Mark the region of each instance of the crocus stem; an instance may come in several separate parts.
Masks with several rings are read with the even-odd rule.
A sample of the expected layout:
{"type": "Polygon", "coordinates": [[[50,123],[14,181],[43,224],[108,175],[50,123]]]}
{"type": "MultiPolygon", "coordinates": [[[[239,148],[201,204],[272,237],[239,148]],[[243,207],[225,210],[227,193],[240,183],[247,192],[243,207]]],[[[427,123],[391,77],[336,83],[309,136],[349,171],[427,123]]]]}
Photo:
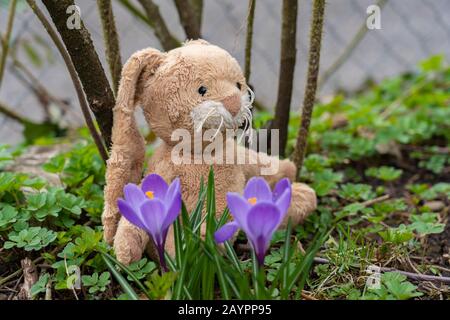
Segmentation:
{"type": "Polygon", "coordinates": [[[165,258],[164,246],[158,246],[158,250],[159,260],[162,272],[164,273],[169,271],[166,263],[165,258]]]}
{"type": "Polygon", "coordinates": [[[253,279],[256,298],[257,299],[262,299],[261,287],[259,282],[261,273],[261,270],[264,270],[263,265],[264,257],[262,263],[261,262],[258,255],[257,255],[255,251],[252,252],[253,264],[253,279]]]}

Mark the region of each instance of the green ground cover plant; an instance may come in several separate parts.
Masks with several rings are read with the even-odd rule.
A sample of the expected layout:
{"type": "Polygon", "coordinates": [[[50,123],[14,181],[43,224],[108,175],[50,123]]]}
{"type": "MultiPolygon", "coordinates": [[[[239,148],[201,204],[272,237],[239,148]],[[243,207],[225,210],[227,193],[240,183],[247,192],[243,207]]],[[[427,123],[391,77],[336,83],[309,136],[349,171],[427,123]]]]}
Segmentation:
{"type": "MultiPolygon", "coordinates": [[[[317,104],[314,110],[308,148],[300,178],[316,190],[319,201],[318,208],[303,225],[276,232],[263,268],[257,268],[243,232],[239,234],[236,242],[217,246],[213,240],[213,232],[227,221],[228,211],[224,212],[221,219],[215,220],[214,173],[203,182],[196,209],[190,213],[184,209],[175,224],[177,247],[176,257],[167,257],[169,272],[162,273],[157,264],[147,257],[126,267],[115,261],[113,250],[103,241],[100,219],[103,205],[104,163],[85,128],[59,138],[43,135],[16,147],[0,146],[0,295],[10,295],[8,289],[15,286],[21,275],[20,260],[27,257],[34,262],[39,273],[39,279],[31,290],[35,300],[50,296],[55,299],[260,299],[449,299],[449,283],[411,278],[399,271],[443,277],[450,277],[450,229],[448,221],[448,211],[450,200],[450,107],[450,70],[442,56],[434,56],[420,64],[417,72],[387,79],[351,96],[342,94],[317,104]],[[51,182],[44,177],[11,169],[11,165],[28,152],[31,146],[51,147],[57,145],[66,145],[65,151],[47,160],[41,167],[48,174],[56,175],[60,183],[51,182]],[[378,289],[370,288],[367,284],[369,265],[383,268],[378,289]],[[207,209],[207,236],[203,241],[199,236],[200,214],[203,204],[207,209]],[[71,289],[80,279],[80,287],[71,289]]],[[[300,121],[299,116],[293,113],[290,120],[287,155],[291,155],[300,121]]],[[[258,110],[255,114],[255,126],[261,128],[272,115],[258,110]]]]}

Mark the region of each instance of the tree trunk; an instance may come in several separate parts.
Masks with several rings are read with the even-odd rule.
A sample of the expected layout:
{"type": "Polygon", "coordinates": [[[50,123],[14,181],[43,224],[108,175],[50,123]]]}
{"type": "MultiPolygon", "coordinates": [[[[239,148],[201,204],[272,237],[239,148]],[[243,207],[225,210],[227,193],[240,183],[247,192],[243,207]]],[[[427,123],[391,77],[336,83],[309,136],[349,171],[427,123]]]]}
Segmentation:
{"type": "Polygon", "coordinates": [[[109,67],[112,80],[113,88],[115,94],[117,94],[118,89],[121,75],[122,65],[119,41],[112,7],[111,0],[98,0],[97,2],[100,16],[102,24],[103,33],[106,52],[106,56],[109,67]]]}
{"type": "Polygon", "coordinates": [[[111,133],[113,122],[113,115],[112,110],[115,104],[114,96],[105,73],[95,49],[89,32],[81,21],[81,29],[68,29],[67,24],[68,15],[66,12],[67,7],[75,5],[73,0],[42,0],[47,9],[64,43],[74,65],[81,82],[90,107],[96,118],[101,132],[107,146],[109,148],[111,144],[111,133]]]}
{"type": "Polygon", "coordinates": [[[271,129],[279,129],[279,145],[280,155],[284,157],[288,135],[288,127],[290,112],[294,74],[296,59],[296,36],[297,22],[298,0],[283,0],[282,21],[281,52],[278,88],[278,93],[274,119],[271,126],[271,129]]]}
{"type": "Polygon", "coordinates": [[[301,122],[295,148],[292,157],[293,162],[297,165],[297,179],[299,179],[306,150],[308,136],[310,123],[314,105],[317,86],[317,81],[319,72],[321,44],[323,28],[325,5],[325,0],[314,0],[313,5],[313,14],[310,33],[310,42],[308,68],[307,81],[305,89],[304,99],[302,113],[301,122]]]}

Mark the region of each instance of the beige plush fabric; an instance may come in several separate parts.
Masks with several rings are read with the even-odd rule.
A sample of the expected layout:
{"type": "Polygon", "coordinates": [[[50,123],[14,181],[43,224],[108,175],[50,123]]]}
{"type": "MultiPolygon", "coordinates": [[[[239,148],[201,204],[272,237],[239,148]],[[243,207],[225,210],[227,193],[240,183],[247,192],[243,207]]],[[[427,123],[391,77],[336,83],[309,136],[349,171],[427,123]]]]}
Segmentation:
{"type": "MultiPolygon", "coordinates": [[[[163,142],[155,151],[149,162],[147,173],[158,173],[169,183],[176,177],[180,177],[183,199],[188,211],[192,210],[197,200],[201,177],[207,180],[210,164],[176,164],[172,162],[171,153],[175,143],[170,138],[174,129],[182,128],[194,132],[195,126],[192,114],[193,110],[206,101],[214,101],[222,103],[230,120],[236,116],[241,105],[241,97],[245,95],[248,88],[241,70],[236,60],[224,50],[203,40],[188,41],[181,47],[165,53],[149,48],[135,53],[124,66],[114,113],[113,140],[112,152],[107,164],[105,195],[105,206],[102,218],[105,240],[113,246],[120,262],[127,264],[140,259],[149,242],[149,237],[141,230],[132,225],[118,213],[117,199],[122,196],[122,191],[125,184],[130,182],[139,183],[143,176],[142,172],[145,152],[145,142],[138,130],[134,116],[135,106],[140,104],[147,122],[153,131],[163,142]],[[199,89],[202,85],[208,89],[205,95],[199,94],[199,89]]],[[[256,175],[260,175],[260,167],[264,165],[259,160],[257,164],[226,164],[214,163],[216,189],[217,215],[221,214],[226,206],[226,192],[242,192],[247,180],[256,175]]],[[[316,207],[316,196],[314,191],[305,184],[293,183],[292,203],[288,213],[295,224],[301,223],[316,207]]],[[[296,168],[290,160],[281,160],[277,174],[265,177],[272,186],[281,178],[287,177],[294,182],[296,168]]],[[[249,157],[257,158],[258,154],[254,151],[246,149],[231,141],[231,145],[239,153],[244,153],[249,157]]],[[[174,242],[170,231],[165,249],[170,253],[174,254],[174,242]]],[[[270,161],[279,161],[265,154],[259,154],[260,158],[270,161]]],[[[219,151],[214,157],[221,158],[219,151]]],[[[228,122],[223,128],[232,126],[228,122]]]]}

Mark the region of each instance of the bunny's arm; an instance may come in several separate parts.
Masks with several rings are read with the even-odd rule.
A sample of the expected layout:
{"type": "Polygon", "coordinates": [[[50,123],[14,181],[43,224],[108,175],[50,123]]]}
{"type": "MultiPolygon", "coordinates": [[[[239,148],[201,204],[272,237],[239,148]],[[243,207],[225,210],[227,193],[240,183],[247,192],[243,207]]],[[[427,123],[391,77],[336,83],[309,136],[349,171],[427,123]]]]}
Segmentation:
{"type": "MultiPolygon", "coordinates": [[[[104,235],[105,239],[108,243],[112,244],[116,231],[118,222],[120,218],[120,214],[117,207],[117,200],[123,196],[123,187],[128,183],[139,183],[142,177],[142,170],[145,154],[144,141],[139,133],[135,124],[128,124],[129,121],[135,122],[134,118],[128,117],[123,121],[116,121],[119,127],[114,127],[112,139],[113,141],[113,146],[110,158],[107,162],[106,177],[106,186],[104,191],[105,201],[105,205],[102,220],[104,228],[104,235]]],[[[115,109],[114,116],[116,118],[124,117],[122,109],[115,109]]]]}
{"type": "Polygon", "coordinates": [[[256,164],[247,164],[243,166],[245,175],[247,180],[255,176],[263,176],[269,184],[273,187],[277,182],[283,178],[288,178],[292,183],[292,191],[291,204],[285,218],[280,227],[281,228],[286,227],[289,217],[294,225],[301,223],[310,214],[316,209],[317,203],[316,192],[306,184],[295,182],[296,168],[294,164],[289,159],[281,160],[275,157],[270,156],[265,153],[257,152],[238,146],[238,152],[244,153],[248,162],[256,164]],[[264,172],[268,172],[269,174],[264,175],[264,172]],[[266,169],[271,168],[270,171],[266,169]]]}
{"type": "Polygon", "coordinates": [[[277,157],[269,155],[263,152],[257,152],[239,145],[237,147],[237,156],[242,158],[245,154],[245,163],[243,166],[245,176],[247,180],[255,176],[263,176],[270,185],[274,186],[276,182],[283,178],[288,178],[292,181],[295,181],[296,168],[292,161],[287,159],[281,160],[277,157]]]}

